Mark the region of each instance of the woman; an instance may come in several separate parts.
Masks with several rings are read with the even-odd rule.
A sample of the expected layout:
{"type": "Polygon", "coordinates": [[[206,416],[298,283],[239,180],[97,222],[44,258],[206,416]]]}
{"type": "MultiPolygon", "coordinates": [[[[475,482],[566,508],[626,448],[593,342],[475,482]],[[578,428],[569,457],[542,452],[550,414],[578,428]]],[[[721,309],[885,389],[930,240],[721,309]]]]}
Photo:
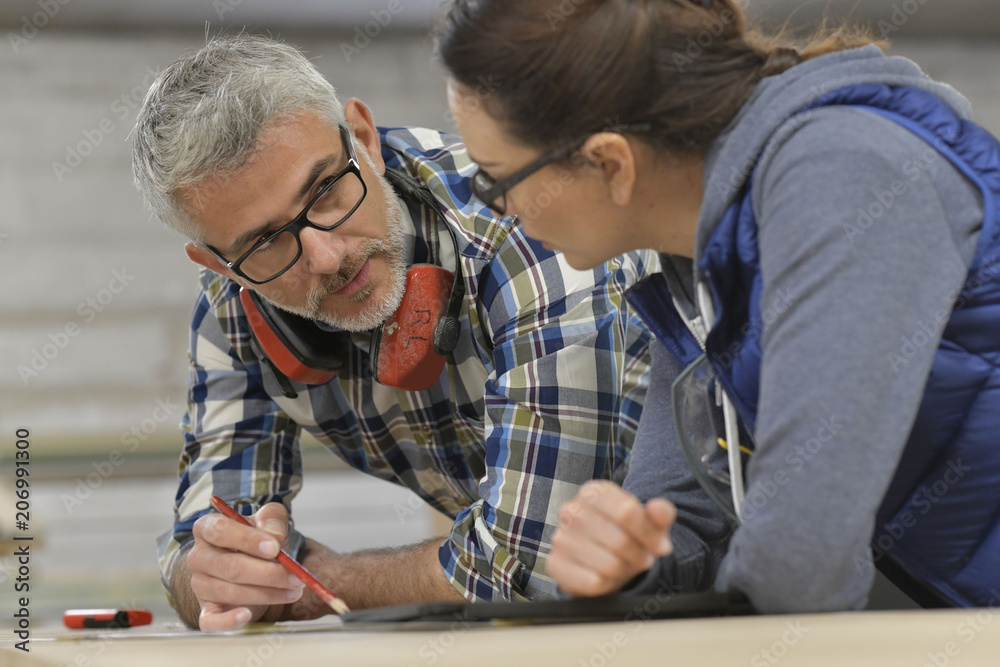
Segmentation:
{"type": "Polygon", "coordinates": [[[449,74],[449,104],[471,155],[481,166],[474,189],[499,214],[517,214],[528,233],[583,270],[636,247],[663,252],[663,274],[634,289],[628,300],[657,335],[650,388],[625,488],[593,482],[564,507],[547,572],[570,594],[588,596],[631,590],[719,588],[744,592],[761,612],[863,608],[877,566],[923,590],[931,603],[987,606],[1000,602],[1000,450],[995,445],[1000,419],[1000,336],[999,242],[1000,144],[968,119],[969,104],[950,87],[931,81],[909,60],[887,57],[861,34],[847,31],[815,37],[800,49],[750,29],[736,0],[457,0],[438,32],[438,52],[449,74]]]}

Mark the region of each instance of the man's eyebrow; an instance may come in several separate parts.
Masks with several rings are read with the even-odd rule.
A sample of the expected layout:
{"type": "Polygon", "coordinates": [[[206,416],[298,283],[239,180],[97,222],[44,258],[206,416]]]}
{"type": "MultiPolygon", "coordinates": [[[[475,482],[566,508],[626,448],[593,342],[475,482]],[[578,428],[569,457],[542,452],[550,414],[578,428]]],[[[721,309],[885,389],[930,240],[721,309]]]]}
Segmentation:
{"type": "Polygon", "coordinates": [[[303,186],[298,194],[297,199],[302,200],[309,193],[319,176],[331,166],[339,160],[340,154],[331,154],[317,161],[305,179],[303,186]]]}
{"type": "MultiPolygon", "coordinates": [[[[320,175],[339,160],[340,156],[336,154],[332,154],[316,161],[307,175],[301,188],[296,197],[296,201],[301,201],[310,193],[320,175]]],[[[270,229],[281,223],[273,219],[242,234],[236,238],[225,254],[231,257],[255,239],[263,235],[270,229]]]]}

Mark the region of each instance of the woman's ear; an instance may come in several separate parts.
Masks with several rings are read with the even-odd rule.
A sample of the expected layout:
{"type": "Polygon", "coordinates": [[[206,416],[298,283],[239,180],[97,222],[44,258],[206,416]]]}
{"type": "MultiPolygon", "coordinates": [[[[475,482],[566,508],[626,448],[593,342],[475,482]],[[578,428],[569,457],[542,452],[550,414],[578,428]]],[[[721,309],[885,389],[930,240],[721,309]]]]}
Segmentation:
{"type": "Polygon", "coordinates": [[[345,118],[353,134],[357,140],[364,148],[378,169],[379,173],[384,173],[385,169],[384,161],[381,155],[381,144],[378,132],[370,110],[365,104],[356,98],[351,98],[345,106],[345,118]]]}
{"type": "Polygon", "coordinates": [[[580,150],[582,157],[594,168],[599,170],[612,201],[619,206],[628,206],[631,202],[636,180],[636,156],[627,138],[621,134],[613,132],[600,132],[589,137],[580,150]]]}

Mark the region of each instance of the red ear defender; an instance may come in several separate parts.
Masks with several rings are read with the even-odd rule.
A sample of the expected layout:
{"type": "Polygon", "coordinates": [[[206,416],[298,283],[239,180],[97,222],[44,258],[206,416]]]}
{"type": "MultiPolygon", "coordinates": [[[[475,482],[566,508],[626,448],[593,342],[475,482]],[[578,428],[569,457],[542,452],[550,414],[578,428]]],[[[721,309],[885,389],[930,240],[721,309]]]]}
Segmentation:
{"type": "Polygon", "coordinates": [[[450,328],[458,323],[449,311],[449,296],[453,289],[453,273],[443,268],[428,264],[413,265],[407,272],[405,294],[395,313],[375,331],[372,339],[370,359],[374,379],[381,384],[409,391],[427,390],[437,382],[446,361],[445,355],[454,348],[454,342],[447,341],[441,350],[439,331],[450,328]]]}
{"type": "Polygon", "coordinates": [[[266,358],[286,377],[305,384],[323,384],[335,377],[342,363],[335,349],[346,342],[337,334],[320,330],[310,321],[288,313],[278,311],[264,302],[252,291],[241,287],[240,298],[254,336],[266,358]]]}

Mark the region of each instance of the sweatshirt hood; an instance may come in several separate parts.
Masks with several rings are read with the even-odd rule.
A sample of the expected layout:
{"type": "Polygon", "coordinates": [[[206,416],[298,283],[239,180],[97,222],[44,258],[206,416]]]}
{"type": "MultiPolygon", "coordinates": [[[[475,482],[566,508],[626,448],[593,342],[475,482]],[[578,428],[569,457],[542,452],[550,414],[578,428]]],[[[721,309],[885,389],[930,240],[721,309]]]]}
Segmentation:
{"type": "Polygon", "coordinates": [[[871,45],[818,57],[791,68],[779,75],[764,78],[732,122],[710,146],[706,156],[704,199],[700,213],[696,238],[695,257],[700,257],[715,227],[740,193],[770,139],[797,111],[819,97],[850,85],[870,83],[920,88],[937,96],[964,118],[972,116],[969,102],[952,87],[932,80],[924,74],[917,64],[906,58],[885,56],[879,47],[871,45]]]}

